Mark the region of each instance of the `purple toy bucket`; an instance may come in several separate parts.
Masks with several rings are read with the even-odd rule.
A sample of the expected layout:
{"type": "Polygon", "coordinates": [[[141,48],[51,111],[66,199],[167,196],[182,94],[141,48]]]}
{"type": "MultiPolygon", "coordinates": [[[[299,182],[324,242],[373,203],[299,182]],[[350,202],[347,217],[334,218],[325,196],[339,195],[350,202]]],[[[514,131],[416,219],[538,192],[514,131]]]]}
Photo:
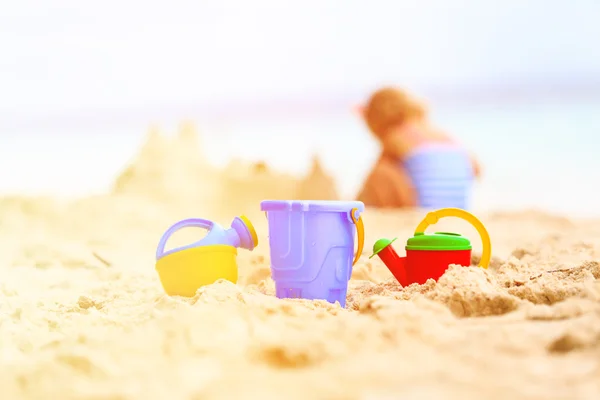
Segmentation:
{"type": "Polygon", "coordinates": [[[364,229],[360,213],[364,211],[364,203],[357,201],[282,201],[266,200],[261,203],[261,210],[266,212],[269,226],[269,237],[272,277],[275,282],[277,298],[323,299],[332,303],[339,302],[341,306],[345,307],[348,282],[352,273],[352,267],[361,255],[364,242],[364,229]],[[353,262],[355,229],[358,236],[358,250],[353,262]]]}

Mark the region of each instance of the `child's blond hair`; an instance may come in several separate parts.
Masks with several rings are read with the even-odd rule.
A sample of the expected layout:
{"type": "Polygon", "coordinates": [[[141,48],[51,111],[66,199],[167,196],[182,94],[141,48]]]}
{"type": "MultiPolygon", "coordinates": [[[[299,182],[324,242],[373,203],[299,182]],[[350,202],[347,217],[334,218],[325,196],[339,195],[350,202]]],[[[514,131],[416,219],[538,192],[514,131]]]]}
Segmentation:
{"type": "Polygon", "coordinates": [[[424,118],[426,115],[426,110],[423,104],[419,102],[400,89],[393,87],[385,87],[373,93],[363,110],[363,116],[371,132],[380,139],[384,137],[391,127],[400,125],[409,120],[424,118]]]}

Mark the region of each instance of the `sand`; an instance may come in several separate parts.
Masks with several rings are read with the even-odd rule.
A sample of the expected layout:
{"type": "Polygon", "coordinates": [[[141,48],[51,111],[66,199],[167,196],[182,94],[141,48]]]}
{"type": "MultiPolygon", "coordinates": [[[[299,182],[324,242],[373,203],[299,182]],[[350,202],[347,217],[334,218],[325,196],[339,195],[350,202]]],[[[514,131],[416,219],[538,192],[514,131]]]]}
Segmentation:
{"type": "MultiPolygon", "coordinates": [[[[275,299],[269,267],[266,219],[255,202],[247,206],[250,211],[222,210],[217,219],[196,201],[170,201],[150,195],[114,193],[65,203],[50,199],[9,197],[0,198],[0,384],[2,400],[15,399],[347,399],[599,399],[600,390],[600,221],[576,221],[536,212],[478,214],[492,236],[494,258],[489,269],[453,266],[439,281],[401,288],[378,259],[368,259],[370,245],[380,237],[399,237],[395,247],[401,253],[403,243],[423,216],[420,212],[382,212],[368,209],[364,214],[367,247],[353,272],[346,309],[321,301],[275,299]],[[191,216],[213,218],[226,225],[241,212],[247,212],[259,232],[260,244],[253,252],[239,250],[240,279],[237,285],[222,281],[200,289],[194,298],[167,297],[154,270],[154,253],[159,236],[176,220],[191,216]]],[[[459,231],[473,239],[475,265],[480,251],[476,232],[458,221],[441,221],[443,230],[459,231]]],[[[193,232],[176,238],[174,242],[189,240],[193,232]]]]}

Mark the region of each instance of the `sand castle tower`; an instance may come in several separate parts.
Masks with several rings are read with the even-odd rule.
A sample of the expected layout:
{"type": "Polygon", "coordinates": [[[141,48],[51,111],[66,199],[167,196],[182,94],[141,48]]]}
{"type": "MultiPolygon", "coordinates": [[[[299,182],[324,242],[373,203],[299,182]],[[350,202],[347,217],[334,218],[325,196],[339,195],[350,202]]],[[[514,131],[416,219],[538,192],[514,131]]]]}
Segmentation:
{"type": "Polygon", "coordinates": [[[216,199],[215,192],[216,171],[205,162],[199,147],[200,140],[193,124],[186,122],[180,126],[178,133],[172,141],[161,135],[157,128],[153,127],[148,134],[146,141],[133,161],[115,181],[113,188],[113,193],[138,195],[162,201],[171,200],[209,203],[216,199]]]}
{"type": "Polygon", "coordinates": [[[232,177],[242,175],[245,173],[248,167],[247,163],[244,163],[241,159],[237,158],[232,158],[224,168],[223,173],[225,176],[232,177]]]}
{"type": "Polygon", "coordinates": [[[168,161],[168,148],[170,144],[168,140],[161,134],[158,126],[152,126],[147,135],[144,143],[137,154],[132,161],[116,179],[113,185],[113,193],[144,194],[153,195],[159,189],[156,177],[160,175],[168,161]]]}
{"type": "Polygon", "coordinates": [[[311,168],[305,178],[301,180],[298,184],[295,198],[299,200],[340,200],[335,185],[335,180],[325,172],[320,159],[315,153],[312,158],[311,168]]]}
{"type": "Polygon", "coordinates": [[[197,164],[199,166],[205,164],[203,155],[201,149],[202,151],[201,141],[195,125],[192,121],[185,121],[180,124],[177,135],[174,141],[174,145],[176,146],[175,152],[180,159],[185,159],[187,163],[197,164]]]}
{"type": "Polygon", "coordinates": [[[283,174],[273,170],[264,161],[252,162],[244,161],[237,159],[233,159],[225,168],[221,177],[221,185],[219,190],[221,201],[221,208],[226,212],[249,213],[258,209],[260,202],[266,199],[289,199],[293,198],[298,179],[288,174],[283,174]]]}

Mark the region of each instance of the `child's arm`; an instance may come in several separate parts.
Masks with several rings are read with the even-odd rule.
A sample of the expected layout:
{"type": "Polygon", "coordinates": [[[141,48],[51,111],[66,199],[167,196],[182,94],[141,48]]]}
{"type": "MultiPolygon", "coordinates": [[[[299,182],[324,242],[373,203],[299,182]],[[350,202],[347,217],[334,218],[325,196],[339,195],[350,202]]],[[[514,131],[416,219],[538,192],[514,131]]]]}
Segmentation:
{"type": "Polygon", "coordinates": [[[415,207],[417,202],[416,192],[406,171],[397,161],[382,156],[377,163],[368,177],[363,188],[359,194],[358,199],[368,206],[383,208],[415,207]]]}
{"type": "Polygon", "coordinates": [[[473,171],[475,178],[480,178],[481,174],[481,166],[479,162],[476,157],[472,154],[470,154],[470,159],[473,171]]]}
{"type": "Polygon", "coordinates": [[[393,207],[397,208],[402,207],[417,207],[417,195],[411,179],[403,165],[396,162],[391,163],[387,162],[383,162],[381,167],[388,179],[389,190],[393,193],[393,197],[395,200],[393,207]]]}

